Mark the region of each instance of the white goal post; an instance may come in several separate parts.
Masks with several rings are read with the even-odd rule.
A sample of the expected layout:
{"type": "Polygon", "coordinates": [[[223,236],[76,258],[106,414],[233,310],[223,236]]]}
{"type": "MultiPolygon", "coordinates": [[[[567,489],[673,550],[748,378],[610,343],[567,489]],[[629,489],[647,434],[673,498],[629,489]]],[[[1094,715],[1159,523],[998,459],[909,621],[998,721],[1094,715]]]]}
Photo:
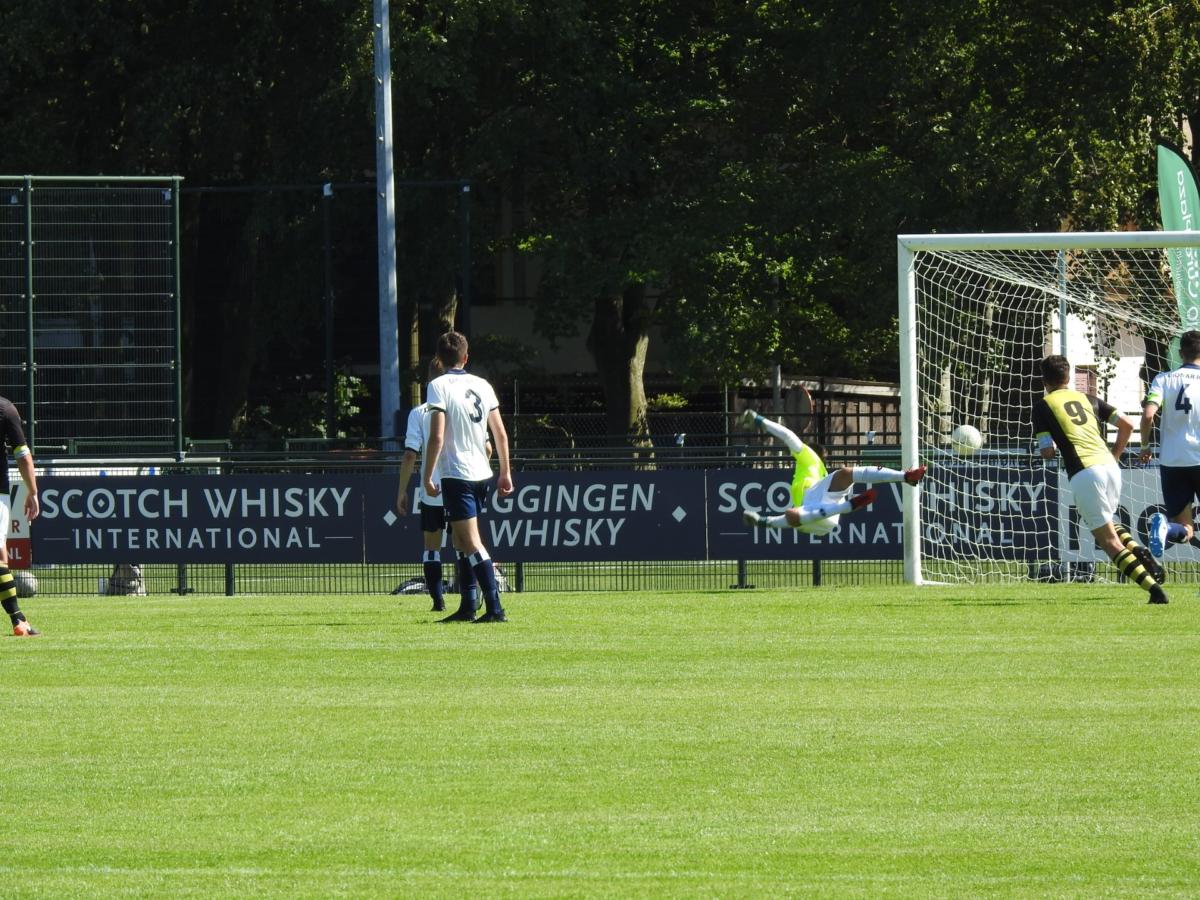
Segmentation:
{"type": "MultiPolygon", "coordinates": [[[[1136,420],[1148,378],[1169,367],[1170,342],[1187,328],[1200,328],[1200,289],[1193,309],[1177,301],[1166,250],[1178,248],[1200,288],[1200,231],[898,235],[899,332],[902,466],[928,464],[930,472],[904,505],[904,577],[908,583],[1113,579],[1117,575],[1074,515],[1064,472],[1035,453],[1030,408],[1042,392],[1037,363],[1046,354],[1061,353],[1072,362],[1075,387],[1100,396],[1136,420]],[[959,424],[973,425],[983,434],[983,449],[971,456],[958,456],[949,446],[950,431],[959,424]]],[[[1161,501],[1156,461],[1144,468],[1136,463],[1137,429],[1123,463],[1124,488],[1118,516],[1144,544],[1146,520],[1161,501]]],[[[1200,548],[1172,548],[1167,574],[1177,580],[1200,580],[1200,548]]]]}

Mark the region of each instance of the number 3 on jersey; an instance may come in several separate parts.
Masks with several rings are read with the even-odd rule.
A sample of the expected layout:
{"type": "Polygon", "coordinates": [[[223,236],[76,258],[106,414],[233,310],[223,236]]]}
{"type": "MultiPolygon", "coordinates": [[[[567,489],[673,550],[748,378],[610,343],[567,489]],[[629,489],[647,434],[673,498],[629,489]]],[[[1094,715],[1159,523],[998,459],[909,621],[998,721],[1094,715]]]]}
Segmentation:
{"type": "Polygon", "coordinates": [[[473,412],[469,417],[471,421],[477,424],[482,421],[484,416],[481,397],[472,389],[467,389],[466,396],[473,402],[473,412]]]}

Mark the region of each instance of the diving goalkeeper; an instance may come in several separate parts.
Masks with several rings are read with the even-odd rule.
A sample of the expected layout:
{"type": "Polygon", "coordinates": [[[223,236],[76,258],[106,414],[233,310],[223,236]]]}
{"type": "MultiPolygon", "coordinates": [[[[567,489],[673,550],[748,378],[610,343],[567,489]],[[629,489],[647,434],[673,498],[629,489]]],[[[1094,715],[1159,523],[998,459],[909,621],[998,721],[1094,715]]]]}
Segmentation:
{"type": "Polygon", "coordinates": [[[767,419],[750,408],[743,415],[743,423],[749,429],[763,431],[786,445],[793,456],[795,467],[791,488],[792,507],[777,515],[764,515],[754,510],[743,510],[743,521],[750,526],[777,528],[791,527],[810,534],[827,535],[838,526],[840,515],[868,506],[877,498],[874,487],[852,496],[850,492],[855,483],[873,484],[902,482],[917,485],[927,470],[923,465],[904,471],[878,466],[842,466],[830,474],[818,449],[806,444],[791,430],[779,423],[767,419]]]}

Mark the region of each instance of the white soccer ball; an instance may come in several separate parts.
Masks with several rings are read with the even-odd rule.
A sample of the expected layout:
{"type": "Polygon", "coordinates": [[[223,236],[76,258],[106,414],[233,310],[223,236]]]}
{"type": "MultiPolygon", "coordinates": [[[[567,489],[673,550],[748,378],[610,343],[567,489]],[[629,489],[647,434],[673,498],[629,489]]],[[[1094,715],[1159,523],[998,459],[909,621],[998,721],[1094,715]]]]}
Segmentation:
{"type": "Polygon", "coordinates": [[[959,455],[971,455],[977,452],[983,446],[983,438],[979,430],[972,425],[960,424],[952,431],[950,440],[952,449],[959,455]]]}
{"type": "Polygon", "coordinates": [[[13,570],[12,574],[19,598],[28,598],[34,596],[38,590],[38,584],[36,576],[31,572],[27,570],[13,570]]]}

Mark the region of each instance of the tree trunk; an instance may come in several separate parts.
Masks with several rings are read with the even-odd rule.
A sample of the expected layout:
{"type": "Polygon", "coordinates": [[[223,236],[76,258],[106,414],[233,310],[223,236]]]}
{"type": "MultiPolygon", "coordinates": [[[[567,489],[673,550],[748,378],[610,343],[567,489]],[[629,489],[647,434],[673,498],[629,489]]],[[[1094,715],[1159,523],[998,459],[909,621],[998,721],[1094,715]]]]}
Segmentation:
{"type": "Polygon", "coordinates": [[[623,293],[599,298],[595,302],[593,322],[587,339],[587,346],[594,359],[601,381],[606,403],[606,428],[609,438],[636,449],[635,457],[649,458],[653,455],[647,420],[647,405],[643,380],[646,354],[648,347],[648,328],[650,309],[645,284],[629,286],[623,293]]]}
{"type": "Polygon", "coordinates": [[[221,316],[224,322],[223,359],[216,405],[218,428],[223,424],[228,433],[234,433],[252,422],[256,412],[248,408],[249,389],[258,355],[257,342],[261,332],[255,325],[259,318],[258,271],[259,251],[257,235],[248,234],[243,237],[241,251],[242,257],[233,268],[231,280],[232,295],[240,299],[235,303],[226,302],[220,305],[221,316]]]}
{"type": "Polygon", "coordinates": [[[419,301],[414,296],[409,302],[409,365],[410,399],[413,406],[419,405],[424,398],[429,364],[434,355],[437,342],[441,335],[455,329],[459,297],[453,284],[447,284],[434,292],[432,315],[425,314],[423,325],[419,301]],[[427,348],[424,356],[421,348],[427,348]]]}
{"type": "Polygon", "coordinates": [[[455,329],[458,309],[459,294],[453,285],[447,285],[445,289],[437,292],[434,308],[434,341],[443,334],[455,329]]]}

